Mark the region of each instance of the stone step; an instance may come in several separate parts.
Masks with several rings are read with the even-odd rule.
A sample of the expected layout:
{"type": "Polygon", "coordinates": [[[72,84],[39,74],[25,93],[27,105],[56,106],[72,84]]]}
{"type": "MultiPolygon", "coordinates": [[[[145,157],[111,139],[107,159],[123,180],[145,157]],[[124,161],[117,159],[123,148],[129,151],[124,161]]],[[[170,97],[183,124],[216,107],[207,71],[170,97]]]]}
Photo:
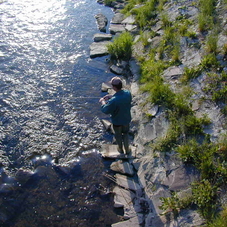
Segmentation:
{"type": "Polygon", "coordinates": [[[132,164],[129,163],[129,162],[121,160],[119,160],[117,161],[112,163],[110,167],[110,169],[116,172],[127,175],[132,176],[133,176],[135,172],[134,172],[132,164]]]}
{"type": "Polygon", "coordinates": [[[135,158],[136,150],[136,148],[132,146],[131,147],[132,152],[131,153],[130,155],[123,154],[119,153],[117,147],[118,149],[117,145],[109,144],[103,144],[101,148],[101,151],[100,152],[103,158],[118,159],[131,159],[135,158]]]}

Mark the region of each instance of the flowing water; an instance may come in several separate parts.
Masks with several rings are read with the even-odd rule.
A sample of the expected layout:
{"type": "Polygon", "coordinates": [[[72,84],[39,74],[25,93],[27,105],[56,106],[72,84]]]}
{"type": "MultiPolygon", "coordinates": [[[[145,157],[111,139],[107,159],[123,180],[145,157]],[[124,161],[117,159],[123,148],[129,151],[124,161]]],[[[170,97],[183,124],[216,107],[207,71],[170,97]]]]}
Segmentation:
{"type": "Polygon", "coordinates": [[[89,46],[93,41],[93,34],[99,33],[94,16],[99,13],[106,15],[110,21],[113,15],[111,9],[98,4],[95,0],[7,0],[0,4],[0,16],[1,20],[0,37],[0,167],[0,226],[19,226],[23,227],[44,226],[87,226],[107,226],[119,220],[112,207],[112,198],[109,194],[110,183],[103,175],[108,164],[102,160],[98,152],[101,144],[110,141],[110,137],[104,130],[100,120],[106,117],[100,112],[99,97],[104,95],[101,91],[101,83],[109,80],[113,75],[108,71],[108,67],[104,57],[89,59],[89,46]]]}

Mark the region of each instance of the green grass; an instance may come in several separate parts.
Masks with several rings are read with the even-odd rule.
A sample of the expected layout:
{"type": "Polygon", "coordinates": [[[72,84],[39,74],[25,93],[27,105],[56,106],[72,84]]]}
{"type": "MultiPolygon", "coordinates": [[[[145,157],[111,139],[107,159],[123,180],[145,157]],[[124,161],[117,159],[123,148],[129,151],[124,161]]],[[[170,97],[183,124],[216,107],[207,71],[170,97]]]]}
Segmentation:
{"type": "Polygon", "coordinates": [[[131,10],[131,14],[135,15],[136,21],[140,28],[144,28],[152,22],[152,18],[153,20],[157,15],[156,10],[156,6],[158,2],[158,0],[149,0],[145,2],[145,4],[138,8],[134,8],[131,10]]]}
{"type": "Polygon", "coordinates": [[[128,60],[131,58],[132,52],[132,48],[133,40],[132,35],[128,32],[124,32],[114,38],[113,43],[112,43],[107,46],[109,53],[111,56],[111,58],[121,60],[128,60]]]}
{"type": "Polygon", "coordinates": [[[182,83],[186,83],[193,79],[197,78],[202,72],[202,68],[199,66],[190,68],[186,67],[184,68],[184,72],[182,76],[181,81],[182,83]]]}
{"type": "Polygon", "coordinates": [[[225,206],[220,213],[213,221],[208,224],[208,227],[226,227],[227,219],[227,206],[225,206]]]}
{"type": "Polygon", "coordinates": [[[202,216],[207,220],[212,220],[215,216],[216,211],[217,213],[217,205],[216,201],[217,193],[217,188],[211,184],[208,180],[202,180],[202,181],[194,183],[192,186],[193,202],[197,205],[202,216]]]}
{"type": "Polygon", "coordinates": [[[199,3],[199,8],[200,12],[198,18],[198,26],[200,31],[203,32],[209,30],[210,30],[214,27],[215,11],[215,5],[216,1],[214,0],[200,0],[199,3]]]}
{"type": "Polygon", "coordinates": [[[217,59],[215,53],[210,53],[206,55],[205,55],[202,60],[201,65],[200,63],[201,67],[205,70],[212,69],[218,69],[220,66],[220,64],[217,59]]]}
{"type": "Polygon", "coordinates": [[[212,53],[217,54],[217,45],[218,37],[217,35],[212,33],[213,34],[211,34],[207,36],[206,45],[205,50],[206,48],[207,53],[212,53]]]}

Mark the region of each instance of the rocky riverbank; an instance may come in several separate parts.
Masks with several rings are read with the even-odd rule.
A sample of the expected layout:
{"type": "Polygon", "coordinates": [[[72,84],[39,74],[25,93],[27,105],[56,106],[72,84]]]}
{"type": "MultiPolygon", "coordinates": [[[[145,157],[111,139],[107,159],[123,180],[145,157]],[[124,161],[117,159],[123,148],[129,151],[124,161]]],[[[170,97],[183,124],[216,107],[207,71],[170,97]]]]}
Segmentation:
{"type": "MultiPolygon", "coordinates": [[[[148,94],[141,92],[139,83],[140,71],[140,66],[134,57],[129,61],[123,65],[115,65],[122,70],[115,73],[122,76],[129,82],[129,86],[133,96],[133,103],[132,114],[133,118],[131,132],[134,136],[132,144],[135,149],[133,154],[134,158],[127,160],[116,160],[111,167],[116,173],[115,179],[118,186],[114,189],[115,197],[115,207],[123,207],[124,211],[123,222],[111,225],[114,227],[137,226],[155,227],[168,226],[201,226],[205,224],[205,220],[200,215],[196,209],[185,209],[179,210],[178,216],[174,216],[171,207],[167,210],[161,210],[161,198],[167,198],[176,193],[177,197],[183,199],[191,196],[192,192],[191,187],[191,183],[200,179],[200,173],[192,164],[183,162],[177,153],[173,151],[163,153],[152,149],[149,144],[156,141],[167,134],[170,123],[166,116],[166,109],[162,107],[146,101],[148,94]]],[[[199,77],[191,80],[190,85],[194,93],[190,100],[192,108],[196,116],[200,117],[206,114],[212,122],[203,130],[210,136],[212,142],[217,141],[220,136],[226,133],[226,117],[222,114],[219,106],[209,99],[203,98],[206,96],[203,89],[206,85],[207,75],[203,72],[199,77]]],[[[180,41],[181,51],[180,55],[182,64],[169,67],[164,71],[163,76],[165,82],[169,84],[172,90],[179,89],[180,80],[183,75],[183,69],[186,67],[195,67],[201,64],[203,52],[204,38],[197,31],[198,29],[195,24],[192,28],[195,33],[197,38],[182,37],[180,41]]],[[[135,38],[134,47],[134,56],[146,56],[142,41],[137,41],[140,37],[135,23],[135,19],[131,16],[127,18],[117,10],[124,6],[124,1],[117,1],[111,5],[115,11],[115,15],[110,24],[110,33],[115,34],[124,31],[129,31],[133,33],[135,38]]],[[[175,21],[178,17],[183,16],[192,20],[198,16],[198,8],[189,1],[183,1],[180,3],[173,1],[166,6],[166,12],[170,16],[171,21],[175,21]]],[[[147,42],[154,46],[160,42],[164,32],[161,21],[157,20],[151,30],[159,34],[153,38],[148,37],[147,42]]],[[[222,22],[223,31],[218,35],[218,47],[221,48],[227,41],[227,37],[225,33],[227,25],[224,19],[222,22]]],[[[218,59],[226,72],[227,66],[224,54],[219,54],[218,59]]],[[[225,198],[226,192],[222,190],[221,197],[225,198]]],[[[227,14],[225,12],[222,18],[226,18],[227,14]]]]}

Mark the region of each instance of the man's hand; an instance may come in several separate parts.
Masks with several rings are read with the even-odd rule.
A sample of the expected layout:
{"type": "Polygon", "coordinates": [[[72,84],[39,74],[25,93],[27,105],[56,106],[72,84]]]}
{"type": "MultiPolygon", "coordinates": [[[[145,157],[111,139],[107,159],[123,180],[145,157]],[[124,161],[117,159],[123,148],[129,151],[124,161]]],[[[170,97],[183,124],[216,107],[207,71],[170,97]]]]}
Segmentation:
{"type": "Polygon", "coordinates": [[[108,94],[108,95],[103,96],[105,97],[100,98],[99,102],[103,105],[107,103],[105,102],[112,98],[112,95],[108,94]]]}
{"type": "Polygon", "coordinates": [[[112,98],[113,95],[107,94],[109,95],[106,95],[103,97],[105,101],[106,101],[112,98]]]}
{"type": "Polygon", "coordinates": [[[106,103],[106,102],[104,98],[105,97],[101,98],[100,97],[99,103],[100,101],[101,105],[105,105],[106,103]]]}

